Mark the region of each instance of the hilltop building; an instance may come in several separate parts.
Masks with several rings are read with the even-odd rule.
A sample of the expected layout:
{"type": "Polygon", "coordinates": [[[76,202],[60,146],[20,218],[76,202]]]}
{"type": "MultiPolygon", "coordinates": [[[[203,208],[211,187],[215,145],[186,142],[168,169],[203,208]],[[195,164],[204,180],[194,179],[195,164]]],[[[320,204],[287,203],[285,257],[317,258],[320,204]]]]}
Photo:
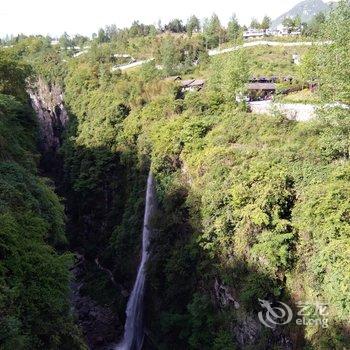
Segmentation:
{"type": "Polygon", "coordinates": [[[282,25],[281,25],[274,29],[271,28],[266,30],[260,29],[250,28],[247,30],[243,32],[243,37],[244,39],[257,38],[261,38],[271,36],[297,36],[302,34],[302,28],[291,29],[282,25]]]}

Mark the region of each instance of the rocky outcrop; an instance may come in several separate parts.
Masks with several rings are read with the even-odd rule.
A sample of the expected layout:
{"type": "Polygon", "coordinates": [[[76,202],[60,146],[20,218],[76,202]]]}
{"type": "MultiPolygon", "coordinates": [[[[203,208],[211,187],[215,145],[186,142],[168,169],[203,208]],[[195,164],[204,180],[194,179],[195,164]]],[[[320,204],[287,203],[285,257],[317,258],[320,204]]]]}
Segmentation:
{"type": "Polygon", "coordinates": [[[215,279],[214,288],[215,296],[216,300],[220,306],[221,307],[223,308],[229,305],[233,305],[235,309],[239,309],[240,306],[238,302],[233,296],[233,291],[230,291],[230,288],[224,285],[217,280],[219,279],[215,279]]]}
{"type": "Polygon", "coordinates": [[[226,285],[216,278],[214,284],[214,294],[216,305],[221,309],[229,308],[230,307],[235,309],[235,322],[232,322],[231,327],[231,335],[237,345],[237,349],[243,349],[261,347],[262,342],[266,342],[266,349],[273,349],[276,345],[279,349],[288,350],[292,350],[296,349],[287,335],[283,333],[283,328],[271,330],[268,331],[272,332],[267,337],[266,329],[260,322],[256,314],[248,312],[242,307],[238,301],[237,291],[232,287],[226,285]]]}
{"type": "MultiPolygon", "coordinates": [[[[39,149],[41,154],[40,167],[42,174],[54,180],[56,186],[55,191],[63,196],[67,196],[70,190],[63,180],[64,176],[64,161],[60,152],[58,152],[63,142],[63,135],[69,119],[68,114],[64,106],[62,89],[58,85],[46,83],[41,77],[36,80],[28,83],[27,91],[30,97],[32,107],[36,115],[39,129],[39,149]]],[[[88,265],[82,255],[76,254],[76,262],[71,270],[73,277],[71,283],[71,307],[77,323],[82,330],[89,349],[94,350],[105,350],[114,349],[116,340],[121,336],[123,327],[111,305],[101,305],[84,291],[86,284],[86,277],[89,272],[87,267],[88,265]]],[[[100,264],[97,257],[95,262],[102,274],[106,274],[119,292],[126,297],[128,294],[123,287],[118,285],[114,279],[112,272],[100,264]]],[[[91,220],[91,216],[86,216],[86,221],[91,220]]],[[[67,212],[69,218],[71,214],[68,207],[67,212]]]]}
{"type": "Polygon", "coordinates": [[[95,263],[100,270],[107,274],[107,275],[112,283],[120,292],[123,297],[128,298],[130,294],[122,285],[116,282],[112,272],[108,269],[102,266],[99,261],[99,260],[98,256],[95,260],[95,263]]]}
{"type": "Polygon", "coordinates": [[[62,142],[62,134],[68,121],[68,114],[63,103],[63,94],[61,89],[57,84],[50,85],[41,78],[38,78],[37,80],[28,84],[28,93],[30,97],[32,106],[37,115],[40,133],[40,148],[43,153],[56,153],[62,142]]]}

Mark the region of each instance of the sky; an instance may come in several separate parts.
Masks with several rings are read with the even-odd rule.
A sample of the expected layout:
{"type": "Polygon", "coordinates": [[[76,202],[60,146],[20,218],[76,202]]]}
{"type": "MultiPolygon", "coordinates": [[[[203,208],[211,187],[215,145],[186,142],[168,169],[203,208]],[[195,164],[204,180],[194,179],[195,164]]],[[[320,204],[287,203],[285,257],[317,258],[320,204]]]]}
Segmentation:
{"type": "Polygon", "coordinates": [[[49,35],[55,37],[65,32],[71,35],[77,34],[90,35],[100,28],[110,24],[115,24],[120,28],[128,26],[135,20],[148,24],[157,24],[160,19],[163,24],[174,18],[179,18],[185,20],[194,13],[200,19],[211,16],[213,12],[217,13],[224,25],[235,12],[241,24],[249,24],[253,16],[259,20],[266,14],[274,19],[297,4],[300,0],[187,0],[175,0],[171,1],[163,0],[83,0],[1,0],[0,11],[0,38],[8,34],[36,34],[49,35]]]}

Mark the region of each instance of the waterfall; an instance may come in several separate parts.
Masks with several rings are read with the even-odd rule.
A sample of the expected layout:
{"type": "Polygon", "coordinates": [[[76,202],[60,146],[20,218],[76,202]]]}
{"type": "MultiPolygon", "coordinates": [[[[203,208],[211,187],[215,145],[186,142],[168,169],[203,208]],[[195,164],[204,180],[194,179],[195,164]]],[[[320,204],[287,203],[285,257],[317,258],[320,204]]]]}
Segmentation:
{"type": "Polygon", "coordinates": [[[126,319],[124,331],[123,341],[117,346],[115,350],[141,350],[144,336],[143,311],[143,306],[145,283],[145,268],[148,258],[148,251],[149,239],[151,231],[150,227],[150,223],[156,204],[154,179],[150,170],[147,181],[146,201],[142,235],[142,258],[139,266],[136,280],[131,294],[127,304],[126,315],[126,319]]]}

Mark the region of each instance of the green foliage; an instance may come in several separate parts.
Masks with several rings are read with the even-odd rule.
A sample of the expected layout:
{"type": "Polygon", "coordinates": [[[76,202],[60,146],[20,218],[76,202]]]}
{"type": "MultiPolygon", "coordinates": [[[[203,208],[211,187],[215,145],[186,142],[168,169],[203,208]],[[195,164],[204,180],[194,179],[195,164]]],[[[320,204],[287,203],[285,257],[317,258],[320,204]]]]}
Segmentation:
{"type": "MultiPolygon", "coordinates": [[[[104,44],[96,37],[90,53],[66,64],[65,99],[72,118],[63,149],[66,182],[71,191],[67,198],[74,228],[71,240],[75,246],[82,246],[91,260],[98,256],[112,266],[116,282],[131,286],[137,268],[144,199],[145,178],[150,162],[157,181],[158,208],[152,223],[153,227],[146,308],[150,333],[159,349],[240,349],[234,329],[245,327],[247,317],[255,318],[259,307],[258,298],[288,300],[288,295],[317,299],[332,304],[330,319],[335,328],[330,331],[306,327],[307,341],[316,349],[326,344],[338,348],[347,346],[342,327],[348,326],[349,308],[349,275],[346,268],[349,239],[349,199],[348,182],[349,140],[348,109],[336,108],[318,112],[320,117],[314,122],[297,124],[280,116],[253,116],[236,107],[235,97],[244,90],[250,75],[296,75],[297,69],[290,60],[293,53],[306,54],[307,48],[249,48],[211,59],[211,65],[199,64],[194,71],[192,65],[205,53],[204,46],[214,47],[226,40],[226,35],[216,15],[204,24],[204,34],[192,35],[198,25],[193,17],[188,27],[191,38],[172,35],[152,36],[147,28],[138,23],[123,32],[111,27],[104,29],[104,44]],[[161,74],[153,62],[131,72],[111,72],[115,51],[155,57],[167,75],[186,72],[209,79],[204,91],[185,94],[183,99],[178,98],[175,85],[160,81],[161,74]],[[241,306],[237,311],[230,303],[223,307],[215,294],[214,281],[221,279],[241,306]]],[[[345,101],[349,81],[346,67],[347,33],[328,24],[327,32],[335,44],[313,48],[300,73],[303,80],[314,79],[321,82],[322,95],[345,101]],[[334,64],[340,72],[332,71],[330,56],[336,57],[339,51],[339,61],[334,64]]],[[[43,190],[39,202],[45,203],[46,211],[32,199],[25,211],[42,210],[39,219],[33,222],[38,239],[55,241],[61,234],[46,221],[60,227],[61,207],[43,190]]],[[[105,301],[107,296],[120,313],[124,313],[125,302],[116,292],[114,297],[101,291],[102,287],[90,284],[88,292],[105,301]]],[[[26,334],[20,332],[22,323],[10,314],[5,326],[7,334],[19,334],[10,341],[20,344],[27,342],[26,334]]],[[[329,19],[347,25],[347,8],[342,4],[329,19]]],[[[32,178],[18,180],[6,179],[18,202],[18,181],[31,186],[32,178]]],[[[258,342],[272,348],[278,340],[271,334],[261,334],[258,342]]],[[[237,23],[232,19],[227,36],[234,41],[237,34],[237,23]]],[[[182,31],[179,21],[173,21],[171,31],[182,31]]],[[[20,143],[10,157],[16,158],[24,146],[20,143]]],[[[16,103],[4,100],[3,105],[10,104],[17,115],[16,103]]],[[[26,202],[32,195],[32,190],[24,191],[26,202]]]]}
{"type": "MultiPolygon", "coordinates": [[[[222,272],[227,280],[232,278],[223,271],[235,271],[234,285],[239,285],[239,299],[247,310],[256,311],[258,298],[279,298],[286,293],[286,286],[280,281],[290,279],[290,273],[303,266],[302,275],[306,285],[316,293],[322,293],[322,299],[334,305],[332,318],[344,320],[347,316],[347,276],[344,264],[347,254],[345,248],[339,249],[339,256],[334,254],[341,245],[346,244],[348,225],[347,186],[342,182],[336,185],[334,176],[324,177],[332,171],[327,165],[335,159],[342,159],[337,177],[342,179],[347,157],[329,158],[327,152],[337,145],[333,142],[323,142],[325,136],[330,134],[343,140],[347,140],[347,112],[340,109],[310,125],[297,125],[282,118],[254,117],[235,110],[216,112],[215,118],[211,118],[213,112],[202,100],[209,104],[206,94],[187,95],[181,115],[173,113],[173,118],[160,109],[156,112],[163,117],[145,119],[148,107],[141,112],[139,130],[148,134],[152,150],[153,169],[158,173],[159,186],[163,197],[169,195],[173,184],[178,181],[177,168],[185,169],[185,177],[191,180],[187,205],[191,214],[190,221],[198,231],[197,242],[208,255],[200,261],[218,261],[214,268],[205,267],[199,279],[205,281],[211,270],[222,272]],[[329,195],[330,203],[322,194],[319,180],[330,189],[336,186],[329,195]],[[329,239],[344,236],[344,242],[337,241],[328,248],[329,239]],[[316,202],[307,194],[309,190],[320,196],[316,202]],[[343,294],[335,292],[337,285],[342,285],[343,294]],[[315,238],[308,238],[303,226],[307,222],[307,233],[315,238]],[[334,118],[338,114],[343,123],[334,118]],[[318,252],[318,246],[327,248],[318,252]],[[311,257],[310,249],[316,249],[311,257]],[[194,113],[201,113],[198,119],[194,113]],[[337,214],[336,203],[340,206],[337,214]],[[330,274],[330,266],[335,266],[330,274]]],[[[157,238],[153,243],[154,249],[167,252],[165,257],[158,254],[151,271],[156,270],[156,266],[168,266],[161,276],[179,276],[169,284],[156,286],[168,294],[183,285],[180,280],[183,258],[178,254],[169,254],[169,247],[178,250],[178,246],[173,243],[164,249],[157,238]]],[[[191,336],[188,330],[172,324],[196,348],[214,347],[214,329],[210,339],[202,336],[199,329],[191,336]]],[[[164,304],[174,308],[175,301],[164,296],[164,304]]],[[[181,314],[188,326],[190,316],[178,311],[170,317],[181,314]]],[[[189,304],[201,315],[199,306],[188,299],[189,304]]],[[[156,281],[161,278],[151,273],[151,280],[156,281]]],[[[208,321],[200,319],[196,325],[204,324],[208,321]]],[[[166,212],[167,220],[175,214],[166,212]]],[[[173,236],[171,229],[167,228],[165,232],[173,236]]],[[[170,196],[172,204],[177,202],[170,196]]],[[[222,91],[217,84],[217,92],[222,91]]],[[[175,217],[182,218],[177,212],[175,217]]],[[[171,327],[166,327],[168,333],[171,327]]],[[[313,339],[315,345],[318,339],[313,339]]]]}
{"type": "Polygon", "coordinates": [[[156,59],[161,65],[166,76],[190,72],[193,68],[194,64],[201,60],[204,60],[207,55],[202,40],[198,36],[189,38],[175,37],[169,34],[162,38],[155,53],[156,59]]]}
{"type": "Polygon", "coordinates": [[[260,26],[261,29],[266,30],[270,28],[271,24],[271,18],[267,16],[264,16],[264,17],[260,26]]]}
{"type": "Polygon", "coordinates": [[[223,42],[223,30],[219,19],[217,15],[214,13],[211,17],[210,19],[206,19],[204,22],[203,26],[203,30],[204,38],[206,43],[206,47],[210,49],[210,48],[214,48],[216,47],[223,42]]]}
{"type": "Polygon", "coordinates": [[[319,146],[322,151],[322,155],[329,160],[346,159],[350,159],[350,125],[349,110],[342,108],[325,108],[319,112],[319,118],[318,122],[319,128],[319,146]]]}
{"type": "Polygon", "coordinates": [[[217,336],[215,337],[213,345],[213,350],[223,350],[227,349],[236,350],[236,346],[234,345],[232,340],[232,336],[230,333],[230,331],[221,330],[217,336]]]}
{"type": "Polygon", "coordinates": [[[190,348],[195,349],[212,349],[212,344],[214,321],[212,305],[206,296],[198,293],[193,295],[193,300],[188,306],[189,314],[190,316],[189,321],[189,325],[191,329],[191,334],[189,338],[189,342],[190,348]]]}
{"type": "Polygon", "coordinates": [[[182,20],[178,19],[173,19],[166,25],[164,27],[165,30],[168,31],[175,33],[179,33],[186,32],[186,27],[182,24],[182,20]]]}
{"type": "Polygon", "coordinates": [[[284,27],[288,28],[289,32],[290,32],[294,30],[299,29],[301,25],[301,20],[300,16],[296,16],[295,18],[287,17],[284,19],[282,23],[284,27]]]}
{"type": "Polygon", "coordinates": [[[229,41],[235,42],[237,41],[240,35],[240,31],[241,29],[238,21],[236,15],[233,15],[229,22],[228,21],[227,32],[227,36],[229,41]]]}
{"type": "Polygon", "coordinates": [[[34,177],[16,164],[3,162],[0,167],[0,186],[1,190],[0,201],[0,208],[15,211],[21,208],[25,211],[35,212],[40,213],[42,218],[47,222],[45,239],[53,245],[58,245],[66,243],[63,227],[64,221],[63,208],[58,199],[51,190],[44,182],[40,182],[34,177]]]}
{"type": "Polygon", "coordinates": [[[257,20],[256,18],[252,18],[250,25],[250,28],[257,29],[261,28],[260,27],[260,24],[257,20]]]}
{"type": "Polygon", "coordinates": [[[22,102],[25,98],[25,88],[24,81],[27,73],[26,66],[17,61],[2,57],[1,63],[6,64],[1,74],[1,92],[7,94],[0,94],[0,326],[1,330],[0,341],[0,349],[85,349],[80,337],[79,331],[73,320],[69,300],[70,267],[73,259],[70,254],[60,254],[54,248],[63,248],[67,242],[64,230],[64,210],[49,181],[38,177],[36,167],[37,157],[34,153],[37,129],[29,106],[22,102]]]}
{"type": "Polygon", "coordinates": [[[188,20],[186,26],[187,32],[190,37],[191,37],[194,32],[199,32],[201,28],[200,22],[198,18],[194,15],[192,15],[188,20]]]}
{"type": "Polygon", "coordinates": [[[323,12],[319,12],[321,13],[316,14],[309,24],[304,24],[304,26],[303,33],[308,36],[316,36],[316,37],[320,35],[323,26],[326,21],[326,16],[323,12]]]}
{"type": "Polygon", "coordinates": [[[348,30],[350,23],[350,6],[348,1],[341,1],[331,12],[325,23],[322,26],[322,39],[332,42],[328,45],[318,46],[313,50],[313,54],[305,63],[304,69],[308,74],[310,79],[315,80],[319,83],[319,87],[322,98],[327,101],[342,101],[346,103],[350,103],[349,74],[349,67],[350,65],[348,52],[349,52],[350,35],[348,30]]]}
{"type": "Polygon", "coordinates": [[[339,169],[334,168],[330,173],[326,182],[316,183],[309,187],[300,203],[295,209],[295,221],[300,232],[302,238],[300,242],[302,250],[309,249],[311,268],[309,272],[311,275],[315,284],[315,289],[321,291],[324,298],[330,305],[333,308],[337,309],[336,313],[339,318],[344,320],[348,318],[349,312],[348,307],[349,303],[348,299],[349,295],[348,285],[349,275],[345,266],[346,257],[349,253],[347,248],[349,239],[350,231],[349,215],[350,211],[349,200],[350,189],[348,184],[349,178],[349,166],[345,165],[339,169]]]}
{"type": "Polygon", "coordinates": [[[175,73],[180,62],[180,53],[179,48],[176,44],[176,42],[173,38],[169,36],[164,40],[160,49],[160,53],[162,61],[161,62],[163,66],[164,71],[166,75],[171,75],[175,73]]]}
{"type": "Polygon", "coordinates": [[[28,65],[21,63],[14,59],[14,56],[7,52],[3,49],[4,50],[0,50],[0,93],[10,95],[16,96],[18,99],[25,100],[26,96],[25,91],[25,80],[30,73],[30,69],[28,65]]]}
{"type": "Polygon", "coordinates": [[[211,69],[212,73],[209,79],[209,88],[227,101],[232,103],[236,101],[236,96],[246,91],[245,85],[249,78],[250,72],[250,63],[245,51],[243,50],[239,50],[223,58],[217,58],[212,64],[211,69]]]}

